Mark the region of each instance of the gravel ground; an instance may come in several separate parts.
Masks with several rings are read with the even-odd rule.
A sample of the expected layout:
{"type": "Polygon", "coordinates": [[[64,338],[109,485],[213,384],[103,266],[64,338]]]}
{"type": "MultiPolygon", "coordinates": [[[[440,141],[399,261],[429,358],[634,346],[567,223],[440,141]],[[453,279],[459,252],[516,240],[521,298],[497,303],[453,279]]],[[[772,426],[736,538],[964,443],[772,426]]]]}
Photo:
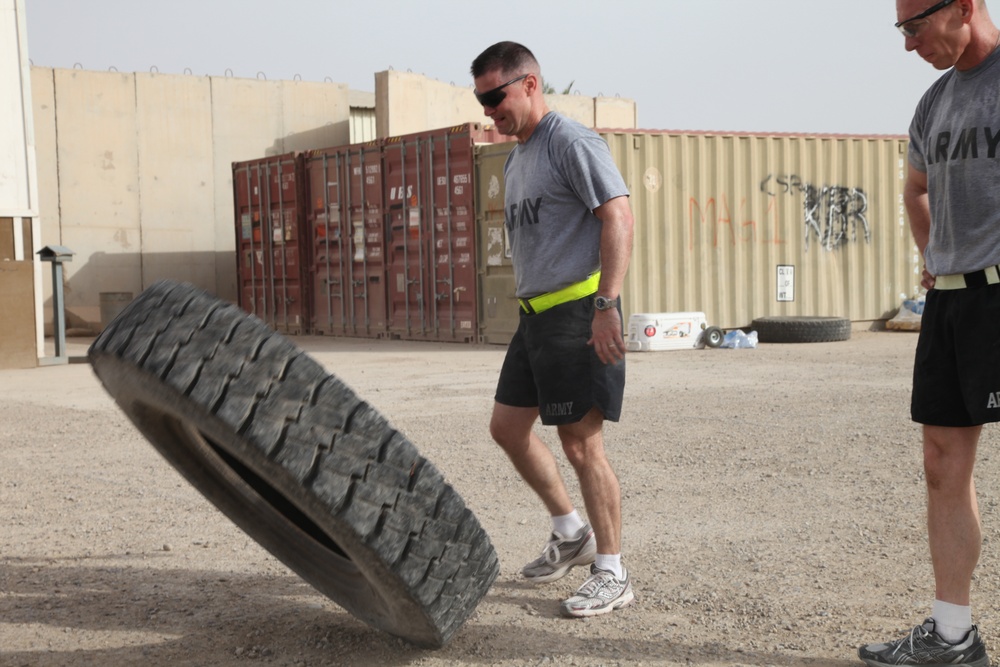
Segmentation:
{"type": "MultiPolygon", "coordinates": [[[[634,577],[637,604],[611,615],[584,620],[561,619],[557,604],[585,578],[580,568],[559,582],[535,587],[519,579],[520,566],[538,552],[549,529],[544,511],[488,436],[487,425],[503,347],[301,337],[292,339],[389,418],[446,475],[489,533],[501,560],[500,577],[469,620],[443,650],[422,650],[370,628],[320,595],[233,525],[166,464],[117,408],[84,363],[0,373],[0,499],[5,527],[0,538],[0,665],[421,665],[696,665],[700,666],[857,665],[856,645],[899,635],[927,615],[933,592],[926,538],[919,430],[908,418],[909,383],[915,333],[855,331],[849,342],[762,346],[752,350],[689,350],[630,354],[624,418],[606,429],[607,447],[623,488],[625,561],[634,577]]],[[[975,611],[992,653],[1000,657],[1000,603],[997,429],[985,429],[977,475],[986,542],[974,590],[975,611]]],[[[78,361],[90,340],[70,339],[70,354],[78,361]]],[[[555,431],[543,429],[543,440],[556,446],[555,431]]]]}

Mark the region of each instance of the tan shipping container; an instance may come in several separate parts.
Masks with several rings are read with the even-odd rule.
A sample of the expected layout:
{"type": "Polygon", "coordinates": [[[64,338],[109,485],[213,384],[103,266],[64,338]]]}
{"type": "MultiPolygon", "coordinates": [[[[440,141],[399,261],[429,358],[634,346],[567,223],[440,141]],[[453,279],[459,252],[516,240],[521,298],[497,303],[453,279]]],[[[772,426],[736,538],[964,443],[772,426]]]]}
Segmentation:
{"type": "Polygon", "coordinates": [[[486,343],[507,344],[516,330],[519,320],[519,309],[515,295],[513,270],[504,221],[504,184],[503,167],[516,142],[477,146],[475,159],[476,219],[478,243],[479,309],[480,340],[486,343]]]}
{"type": "Polygon", "coordinates": [[[727,328],[747,327],[755,317],[783,315],[838,316],[857,322],[889,318],[903,298],[918,293],[920,266],[901,201],[906,168],[906,137],[891,136],[841,136],[756,135],[625,131],[598,131],[607,142],[629,188],[636,225],[634,252],[622,295],[626,320],[632,313],[703,311],[709,323],[727,328]]]}
{"type": "MultiPolygon", "coordinates": [[[[901,136],[787,135],[754,135],[615,130],[597,130],[607,142],[631,193],[630,202],[636,220],[633,256],[622,294],[625,324],[633,313],[704,311],[708,323],[726,328],[748,327],[754,318],[780,315],[845,317],[857,323],[890,318],[903,299],[918,294],[920,265],[901,200],[906,170],[907,139],[901,136]]],[[[506,343],[517,327],[517,310],[510,257],[503,225],[503,165],[513,143],[477,147],[477,220],[480,241],[481,337],[485,342],[506,343]]]]}

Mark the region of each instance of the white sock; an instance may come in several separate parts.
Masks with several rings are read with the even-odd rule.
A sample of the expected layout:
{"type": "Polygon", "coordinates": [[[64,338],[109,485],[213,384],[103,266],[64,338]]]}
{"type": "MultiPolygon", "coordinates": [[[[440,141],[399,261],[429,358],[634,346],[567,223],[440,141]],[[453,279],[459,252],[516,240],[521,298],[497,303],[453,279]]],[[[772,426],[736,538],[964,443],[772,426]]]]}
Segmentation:
{"type": "Polygon", "coordinates": [[[585,524],[575,509],[567,515],[551,516],[552,526],[554,531],[567,538],[571,538],[575,536],[585,524]]]}
{"type": "Polygon", "coordinates": [[[931,615],[935,622],[935,631],[946,641],[954,644],[962,640],[972,627],[971,616],[971,606],[957,605],[934,599],[931,615]]]}
{"type": "Polygon", "coordinates": [[[595,568],[613,573],[617,578],[622,579],[624,575],[621,563],[621,554],[615,554],[611,555],[597,553],[595,559],[595,568]]]}

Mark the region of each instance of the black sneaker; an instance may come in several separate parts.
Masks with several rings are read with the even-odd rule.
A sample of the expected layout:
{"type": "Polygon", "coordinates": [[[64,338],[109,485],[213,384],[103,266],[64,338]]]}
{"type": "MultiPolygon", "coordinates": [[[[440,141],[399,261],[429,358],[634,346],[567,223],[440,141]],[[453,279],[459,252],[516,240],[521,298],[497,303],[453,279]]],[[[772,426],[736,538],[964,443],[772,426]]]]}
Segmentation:
{"type": "Polygon", "coordinates": [[[929,617],[924,623],[913,628],[908,636],[888,643],[874,644],[860,647],[858,651],[859,658],[871,667],[888,667],[906,665],[933,667],[966,666],[971,667],[989,667],[990,663],[985,646],[980,637],[976,625],[971,629],[960,642],[953,644],[947,642],[935,632],[935,621],[929,617]]]}

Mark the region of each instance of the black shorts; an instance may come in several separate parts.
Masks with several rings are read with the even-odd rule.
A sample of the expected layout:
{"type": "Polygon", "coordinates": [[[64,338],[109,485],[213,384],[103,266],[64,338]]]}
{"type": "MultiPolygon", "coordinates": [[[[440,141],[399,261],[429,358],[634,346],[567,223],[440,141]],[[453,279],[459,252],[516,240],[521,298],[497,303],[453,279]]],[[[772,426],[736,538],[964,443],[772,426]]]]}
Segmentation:
{"type": "Polygon", "coordinates": [[[1000,421],[1000,284],[953,290],[930,290],[927,294],[916,351],[911,402],[911,416],[914,421],[927,425],[955,427],[965,427],[1000,421]]]}
{"type": "Polygon", "coordinates": [[[538,314],[528,315],[522,311],[518,328],[511,341],[502,367],[495,397],[498,403],[515,407],[538,407],[542,424],[555,425],[579,422],[593,407],[597,407],[608,421],[619,421],[625,382],[625,360],[605,365],[587,342],[592,334],[594,300],[591,296],[556,306],[538,314]]]}

